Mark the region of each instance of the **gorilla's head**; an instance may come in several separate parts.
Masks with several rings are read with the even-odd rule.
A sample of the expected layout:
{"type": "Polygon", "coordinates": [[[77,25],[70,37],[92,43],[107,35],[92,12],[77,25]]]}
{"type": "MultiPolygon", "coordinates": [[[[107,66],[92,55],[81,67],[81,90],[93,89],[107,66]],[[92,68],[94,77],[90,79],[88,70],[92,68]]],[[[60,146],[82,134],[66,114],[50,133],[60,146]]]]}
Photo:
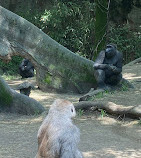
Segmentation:
{"type": "Polygon", "coordinates": [[[116,49],[117,49],[115,44],[109,44],[106,46],[105,53],[105,54],[107,58],[111,58],[116,55],[116,49]]]}

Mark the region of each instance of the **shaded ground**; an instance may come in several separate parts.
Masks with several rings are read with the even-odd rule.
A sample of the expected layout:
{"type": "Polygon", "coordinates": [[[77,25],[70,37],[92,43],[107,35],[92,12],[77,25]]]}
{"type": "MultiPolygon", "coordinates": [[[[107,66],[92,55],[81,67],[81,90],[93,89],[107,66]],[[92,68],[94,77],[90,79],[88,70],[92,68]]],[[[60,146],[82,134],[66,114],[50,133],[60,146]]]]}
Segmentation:
{"type": "MultiPolygon", "coordinates": [[[[113,117],[107,114],[102,118],[100,113],[90,113],[85,114],[82,116],[77,116],[73,122],[80,128],[81,134],[80,150],[83,152],[85,158],[141,158],[141,124],[139,124],[139,120],[134,120],[126,119],[122,116],[113,117]]],[[[36,155],[37,149],[37,139],[36,137],[38,129],[43,119],[46,115],[46,112],[39,116],[24,116],[13,114],[8,114],[0,113],[0,158],[32,158],[36,155]]],[[[116,92],[112,94],[106,93],[101,99],[101,95],[95,99],[113,101],[114,103],[127,106],[132,105],[137,105],[141,104],[141,63],[132,66],[128,66],[124,67],[123,74],[124,77],[132,82],[135,88],[127,90],[125,86],[122,92],[116,92]]],[[[59,98],[64,98],[69,100],[73,102],[77,102],[81,96],[79,95],[58,94],[52,93],[44,93],[37,89],[33,90],[30,96],[34,98],[43,104],[47,109],[54,99],[59,98]]],[[[16,88],[19,83],[24,81],[17,80],[7,81],[12,88],[16,88]]],[[[32,81],[35,84],[34,78],[32,81]]]]}

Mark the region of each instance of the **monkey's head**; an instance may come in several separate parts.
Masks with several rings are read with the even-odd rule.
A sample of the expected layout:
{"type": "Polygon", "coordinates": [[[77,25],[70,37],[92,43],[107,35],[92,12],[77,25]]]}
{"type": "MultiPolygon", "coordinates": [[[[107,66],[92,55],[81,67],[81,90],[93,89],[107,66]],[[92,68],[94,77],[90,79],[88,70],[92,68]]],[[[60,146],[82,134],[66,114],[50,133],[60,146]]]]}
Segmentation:
{"type": "Polygon", "coordinates": [[[53,103],[50,109],[52,112],[56,112],[62,114],[63,117],[63,115],[68,117],[71,118],[76,116],[76,112],[74,106],[70,101],[62,99],[56,99],[53,103]]]}
{"type": "Polygon", "coordinates": [[[106,46],[105,53],[106,57],[109,58],[113,58],[111,57],[115,56],[117,47],[116,46],[115,44],[109,44],[106,46]]]}

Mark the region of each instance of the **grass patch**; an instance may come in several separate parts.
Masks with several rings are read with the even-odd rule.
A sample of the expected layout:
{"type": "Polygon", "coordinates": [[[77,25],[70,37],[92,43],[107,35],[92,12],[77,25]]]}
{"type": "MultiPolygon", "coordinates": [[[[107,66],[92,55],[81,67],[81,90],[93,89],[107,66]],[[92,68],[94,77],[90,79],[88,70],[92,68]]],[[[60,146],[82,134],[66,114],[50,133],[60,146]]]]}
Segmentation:
{"type": "Polygon", "coordinates": [[[80,109],[79,109],[77,113],[80,118],[82,115],[84,115],[84,110],[80,109]]]}
{"type": "Polygon", "coordinates": [[[107,116],[106,111],[102,109],[98,109],[101,111],[101,116],[102,118],[106,116],[107,116]]]}
{"type": "Polygon", "coordinates": [[[15,79],[20,78],[20,75],[17,74],[17,75],[4,74],[3,73],[2,78],[5,80],[11,80],[15,79]]]}

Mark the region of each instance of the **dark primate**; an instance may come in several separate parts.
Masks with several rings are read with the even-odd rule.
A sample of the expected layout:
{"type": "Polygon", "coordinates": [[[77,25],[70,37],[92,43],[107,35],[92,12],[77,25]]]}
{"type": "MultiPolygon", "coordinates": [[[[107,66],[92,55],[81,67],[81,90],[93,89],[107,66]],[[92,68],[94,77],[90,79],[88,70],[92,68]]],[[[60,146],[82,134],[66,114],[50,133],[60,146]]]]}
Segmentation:
{"type": "Polygon", "coordinates": [[[24,78],[33,77],[34,75],[34,67],[32,63],[27,59],[23,59],[21,64],[19,66],[19,72],[23,79],[24,78]]]}
{"type": "Polygon", "coordinates": [[[101,51],[98,56],[93,66],[95,70],[95,72],[94,74],[97,81],[98,87],[99,88],[107,89],[109,84],[110,85],[113,86],[118,84],[122,78],[122,73],[121,75],[122,69],[122,62],[123,58],[122,53],[117,50],[116,45],[112,44],[108,44],[106,47],[106,49],[101,51]]]}

